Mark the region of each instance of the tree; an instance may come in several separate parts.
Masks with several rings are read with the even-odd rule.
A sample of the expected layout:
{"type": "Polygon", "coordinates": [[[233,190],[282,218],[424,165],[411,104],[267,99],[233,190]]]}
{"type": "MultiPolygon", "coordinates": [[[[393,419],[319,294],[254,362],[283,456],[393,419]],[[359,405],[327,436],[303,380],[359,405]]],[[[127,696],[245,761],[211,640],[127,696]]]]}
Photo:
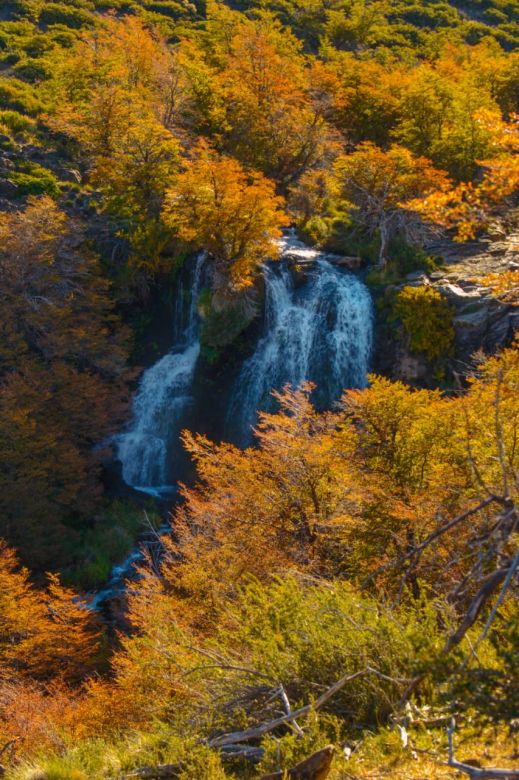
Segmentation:
{"type": "Polygon", "coordinates": [[[452,352],[454,341],[453,311],[446,298],[439,292],[431,287],[423,286],[421,287],[405,287],[398,293],[395,311],[409,337],[409,345],[412,351],[425,354],[428,359],[433,361],[446,356],[452,352]]]}
{"type": "Polygon", "coordinates": [[[245,165],[260,170],[267,176],[276,180],[284,190],[325,153],[329,140],[329,132],[321,115],[313,109],[308,75],[298,41],[269,16],[265,15],[258,20],[241,24],[232,40],[229,53],[219,77],[226,114],[224,142],[226,151],[235,156],[245,165]]]}
{"type": "Polygon", "coordinates": [[[435,191],[443,191],[448,186],[448,178],[444,172],[436,170],[430,161],[422,157],[416,157],[404,147],[394,145],[386,153],[371,143],[364,143],[352,154],[338,158],[335,169],[343,199],[351,204],[352,213],[356,221],[365,227],[369,234],[378,233],[380,239],[379,264],[383,267],[387,260],[387,253],[390,240],[398,233],[403,234],[408,240],[418,240],[422,234],[420,222],[406,206],[408,201],[435,191]]]}
{"type": "Polygon", "coordinates": [[[14,551],[0,541],[0,678],[10,675],[48,680],[54,677],[76,682],[94,669],[94,661],[99,649],[100,632],[95,617],[78,599],[77,594],[63,587],[56,576],[50,577],[47,589],[39,591],[30,583],[28,570],[20,567],[14,551]]]}
{"type": "Polygon", "coordinates": [[[515,116],[510,122],[504,122],[491,113],[483,113],[478,116],[480,124],[485,125],[492,134],[495,156],[480,163],[484,173],[479,183],[464,182],[454,187],[435,187],[412,202],[408,205],[427,220],[441,227],[454,230],[456,240],[462,242],[474,238],[478,232],[488,227],[491,222],[499,217],[507,200],[519,189],[519,124],[515,116]]]}
{"type": "Polygon", "coordinates": [[[192,160],[188,161],[172,188],[167,193],[164,220],[182,241],[195,249],[209,251],[215,262],[216,274],[215,285],[222,287],[228,286],[238,289],[251,285],[259,265],[267,259],[276,257],[279,251],[275,240],[281,236],[280,227],[288,223],[282,209],[283,199],[275,194],[274,185],[260,173],[245,171],[237,160],[215,153],[206,143],[200,143],[192,160]]]}
{"type": "Polygon", "coordinates": [[[121,420],[125,411],[125,377],[128,333],[114,314],[108,283],[101,276],[98,260],[87,245],[80,224],[66,217],[49,197],[29,200],[26,210],[0,215],[0,345],[0,466],[0,533],[21,550],[24,560],[39,569],[61,564],[63,551],[75,536],[74,530],[64,522],[73,514],[84,519],[94,511],[103,490],[98,479],[98,457],[93,447],[105,438],[121,420]]]}
{"type": "Polygon", "coordinates": [[[151,275],[163,269],[168,237],[160,218],[164,192],[178,169],[181,129],[189,110],[189,86],[178,56],[169,51],[164,40],[136,17],[127,17],[123,22],[109,16],[100,27],[80,40],[70,53],[57,62],[54,79],[55,107],[45,121],[53,130],[75,141],[75,154],[87,174],[90,183],[102,196],[100,210],[110,215],[115,231],[129,243],[130,266],[151,275]]]}

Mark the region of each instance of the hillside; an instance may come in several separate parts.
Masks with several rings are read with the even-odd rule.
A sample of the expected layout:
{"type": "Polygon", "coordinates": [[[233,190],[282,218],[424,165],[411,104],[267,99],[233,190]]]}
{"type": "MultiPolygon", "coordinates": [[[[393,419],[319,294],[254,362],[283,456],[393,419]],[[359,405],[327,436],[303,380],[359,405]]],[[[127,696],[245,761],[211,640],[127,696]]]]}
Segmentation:
{"type": "Polygon", "coordinates": [[[267,0],[226,2],[178,0],[6,0],[0,7],[0,776],[15,780],[102,780],[146,777],[185,780],[338,780],[518,777],[519,411],[519,5],[517,0],[267,0]]]}

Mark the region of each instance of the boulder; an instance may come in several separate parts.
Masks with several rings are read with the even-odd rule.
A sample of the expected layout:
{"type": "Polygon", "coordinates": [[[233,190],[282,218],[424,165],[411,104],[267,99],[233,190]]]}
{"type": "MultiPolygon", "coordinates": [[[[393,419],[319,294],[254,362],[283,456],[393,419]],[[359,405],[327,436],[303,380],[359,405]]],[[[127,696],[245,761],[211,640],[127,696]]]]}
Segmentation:
{"type": "Polygon", "coordinates": [[[425,356],[411,353],[405,345],[401,342],[397,347],[394,361],[392,369],[392,378],[403,382],[412,386],[423,386],[427,384],[427,380],[430,368],[425,356]]]}
{"type": "Polygon", "coordinates": [[[331,263],[339,267],[354,271],[360,270],[363,266],[363,261],[361,257],[357,256],[347,256],[335,257],[331,256],[329,259],[331,263]]]}
{"type": "Polygon", "coordinates": [[[449,299],[455,304],[461,302],[465,303],[466,299],[480,298],[480,292],[476,289],[467,290],[462,288],[459,284],[449,283],[445,284],[441,284],[435,285],[437,290],[449,299]]]}
{"type": "Polygon", "coordinates": [[[492,299],[486,299],[459,312],[454,318],[453,323],[455,331],[456,353],[461,359],[469,360],[472,354],[482,349],[486,352],[491,353],[506,346],[513,332],[514,324],[511,307],[492,299]]]}
{"type": "Polygon", "coordinates": [[[406,282],[416,282],[418,281],[422,283],[426,283],[428,281],[428,277],[426,273],[422,270],[418,270],[405,275],[406,282]]]}
{"type": "Polygon", "coordinates": [[[16,184],[7,179],[0,179],[0,197],[13,198],[17,197],[18,193],[18,188],[16,184]]]}

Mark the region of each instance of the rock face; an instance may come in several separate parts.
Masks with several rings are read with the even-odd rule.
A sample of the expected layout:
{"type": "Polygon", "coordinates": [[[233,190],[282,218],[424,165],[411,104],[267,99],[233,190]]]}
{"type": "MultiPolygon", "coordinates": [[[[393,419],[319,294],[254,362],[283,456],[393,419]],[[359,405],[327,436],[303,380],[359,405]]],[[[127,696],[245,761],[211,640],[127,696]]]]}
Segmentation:
{"type": "MultiPolygon", "coordinates": [[[[396,291],[407,286],[415,287],[432,286],[448,299],[454,314],[453,322],[455,333],[454,353],[449,367],[451,371],[463,373],[466,368],[474,364],[474,354],[482,352],[492,354],[506,346],[519,328],[519,308],[503,303],[482,281],[487,275],[503,273],[519,268],[519,233],[514,233],[506,237],[500,236],[494,240],[488,237],[475,242],[459,244],[447,240],[426,246],[427,254],[440,258],[443,268],[429,274],[423,271],[417,271],[408,275],[403,283],[395,287],[396,291]]],[[[381,322],[375,358],[375,370],[415,386],[430,386],[435,384],[430,367],[424,357],[410,352],[405,338],[388,332],[381,322]]]]}
{"type": "Polygon", "coordinates": [[[519,232],[497,241],[488,238],[462,245],[446,242],[427,247],[428,252],[443,257],[445,269],[432,274],[428,282],[446,296],[454,309],[455,351],[457,360],[469,362],[475,352],[482,350],[486,353],[492,353],[504,347],[510,340],[519,323],[517,309],[500,301],[481,281],[488,274],[503,273],[514,269],[519,263],[519,232]]]}

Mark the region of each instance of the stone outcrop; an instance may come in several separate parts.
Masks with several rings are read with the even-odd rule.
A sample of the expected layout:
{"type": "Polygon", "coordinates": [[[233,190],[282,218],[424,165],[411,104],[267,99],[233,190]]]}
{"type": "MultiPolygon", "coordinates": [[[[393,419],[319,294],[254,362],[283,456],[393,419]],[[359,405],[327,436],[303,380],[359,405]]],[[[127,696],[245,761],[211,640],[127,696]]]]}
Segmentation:
{"type": "MultiPolygon", "coordinates": [[[[519,308],[503,302],[483,281],[490,274],[497,274],[519,269],[519,232],[506,236],[502,235],[490,236],[477,241],[459,244],[447,240],[426,246],[426,252],[438,259],[440,268],[434,272],[416,271],[410,274],[396,287],[395,292],[407,286],[418,287],[426,285],[434,287],[447,298],[453,310],[453,323],[455,334],[454,352],[449,367],[452,371],[463,373],[465,369],[473,364],[475,355],[482,352],[489,354],[495,353],[510,343],[515,331],[519,329],[519,308]]],[[[375,359],[375,370],[415,386],[434,386],[435,380],[431,378],[431,367],[423,356],[411,353],[402,333],[399,337],[389,333],[381,323],[375,359]]]]}
{"type": "Polygon", "coordinates": [[[455,346],[456,359],[469,362],[475,352],[482,350],[486,353],[493,353],[506,345],[519,325],[519,311],[514,307],[501,301],[489,288],[484,286],[484,278],[490,274],[502,273],[519,268],[519,232],[494,241],[491,237],[462,245],[446,242],[427,247],[427,251],[433,255],[439,255],[445,264],[442,269],[431,274],[427,281],[447,297],[454,310],[455,346]]]}

